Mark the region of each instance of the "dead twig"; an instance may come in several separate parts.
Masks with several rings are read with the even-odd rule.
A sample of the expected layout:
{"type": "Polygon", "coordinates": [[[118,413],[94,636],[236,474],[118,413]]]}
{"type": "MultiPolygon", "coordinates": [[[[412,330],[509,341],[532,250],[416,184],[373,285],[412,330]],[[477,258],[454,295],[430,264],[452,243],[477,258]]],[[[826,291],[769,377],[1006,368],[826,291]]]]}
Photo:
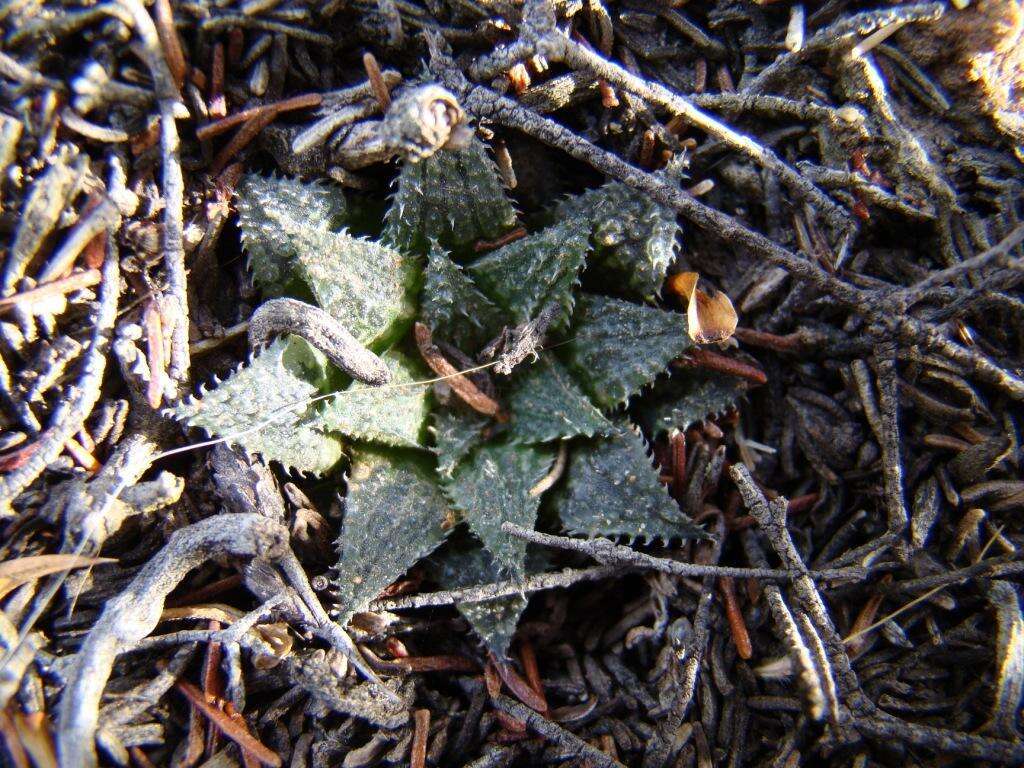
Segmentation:
{"type": "Polygon", "coordinates": [[[279,298],[264,302],[251,317],[249,322],[248,335],[251,346],[258,349],[266,345],[272,337],[284,333],[290,333],[300,336],[323,353],[337,367],[360,381],[374,385],[386,384],[390,379],[390,371],[380,358],[365,348],[335,319],[323,310],[295,299],[279,298]]]}
{"type": "Polygon", "coordinates": [[[98,306],[89,347],[83,356],[80,376],[69,397],[55,409],[48,427],[37,440],[37,447],[22,465],[0,479],[0,516],[10,515],[10,502],[39,475],[62,451],[68,439],[78,432],[99,398],[101,384],[106,365],[106,354],[115,320],[120,288],[119,258],[116,247],[111,240],[108,244],[106,257],[101,275],[98,306]]]}
{"type": "Polygon", "coordinates": [[[189,571],[216,555],[243,557],[259,557],[273,561],[281,560],[288,551],[289,531],[278,523],[258,515],[236,515],[227,514],[209,518],[175,532],[164,547],[137,573],[127,589],[108,603],[84,641],[67,676],[67,684],[60,701],[57,743],[62,766],[92,766],[96,764],[95,743],[100,698],[117,656],[129,647],[146,637],[157,625],[167,595],[189,571]]]}

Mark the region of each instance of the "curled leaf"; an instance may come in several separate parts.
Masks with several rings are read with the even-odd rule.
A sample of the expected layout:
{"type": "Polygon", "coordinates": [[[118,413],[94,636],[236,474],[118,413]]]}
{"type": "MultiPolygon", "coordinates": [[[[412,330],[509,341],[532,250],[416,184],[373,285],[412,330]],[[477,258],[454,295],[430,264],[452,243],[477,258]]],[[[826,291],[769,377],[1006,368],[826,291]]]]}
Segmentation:
{"type": "Polygon", "coordinates": [[[672,276],[668,282],[669,288],[687,302],[688,331],[692,340],[702,344],[723,342],[732,336],[738,323],[738,317],[730,299],[724,292],[717,291],[712,295],[697,287],[699,276],[696,272],[683,272],[672,276]]]}
{"type": "Polygon", "coordinates": [[[65,554],[50,554],[24,557],[0,563],[0,598],[4,597],[18,587],[49,575],[74,569],[114,562],[113,558],[102,558],[65,554]]]}

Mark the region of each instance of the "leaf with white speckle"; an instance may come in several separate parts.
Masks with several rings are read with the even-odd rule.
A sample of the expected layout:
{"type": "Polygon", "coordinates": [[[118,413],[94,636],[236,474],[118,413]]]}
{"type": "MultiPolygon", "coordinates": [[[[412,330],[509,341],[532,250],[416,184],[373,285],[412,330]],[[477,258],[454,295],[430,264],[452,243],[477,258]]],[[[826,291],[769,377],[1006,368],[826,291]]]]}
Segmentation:
{"type": "Polygon", "coordinates": [[[289,336],[277,340],[215,388],[196,398],[184,400],[172,408],[175,417],[214,436],[226,438],[268,461],[276,461],[290,469],[314,473],[327,472],[342,456],[340,436],[323,430],[315,407],[304,403],[328,388],[331,367],[322,354],[299,337],[289,336]]]}
{"type": "Polygon", "coordinates": [[[497,239],[515,227],[517,218],[493,161],[480,141],[474,139],[461,150],[444,149],[418,162],[405,161],[399,176],[397,190],[387,216],[383,240],[406,253],[427,253],[433,240],[447,250],[460,254],[471,252],[476,241],[497,239]]]}
{"type": "Polygon", "coordinates": [[[537,443],[580,436],[590,436],[609,433],[613,426],[588,399],[580,387],[560,362],[549,353],[543,353],[535,363],[518,368],[513,377],[508,398],[511,415],[510,436],[514,442],[537,443]]]}
{"type": "Polygon", "coordinates": [[[342,530],[337,545],[339,556],[336,579],[342,607],[346,615],[362,610],[390,584],[399,578],[414,564],[434,551],[449,534],[448,503],[435,481],[433,466],[428,454],[405,450],[386,450],[360,445],[353,453],[342,530]]]}
{"type": "Polygon", "coordinates": [[[559,347],[557,352],[596,404],[603,408],[611,408],[621,403],[666,370],[668,363],[680,355],[692,344],[686,331],[686,318],[679,314],[601,296],[587,295],[579,300],[567,343],[559,347]]]}
{"type": "Polygon", "coordinates": [[[707,535],[683,513],[660,481],[641,436],[629,426],[622,426],[612,437],[595,439],[573,446],[561,491],[556,498],[558,513],[566,529],[571,533],[589,536],[627,537],[631,539],[667,541],[692,538],[702,538],[707,535]]]}
{"type": "Polygon", "coordinates": [[[530,491],[547,473],[555,457],[554,450],[546,446],[527,446],[504,443],[491,443],[479,447],[456,467],[450,479],[443,481],[445,493],[456,508],[462,512],[471,529],[483,542],[503,572],[517,579],[524,575],[525,542],[503,532],[500,527],[505,521],[529,528],[534,526],[541,496],[531,496],[530,491]]]}
{"type": "Polygon", "coordinates": [[[398,447],[421,447],[425,446],[430,393],[429,386],[416,383],[427,378],[428,373],[422,364],[396,350],[390,350],[382,359],[392,374],[391,381],[383,386],[371,386],[357,382],[325,403],[320,414],[321,422],[326,429],[360,440],[398,447]]]}
{"type": "Polygon", "coordinates": [[[557,327],[564,324],[573,308],[573,290],[589,246],[587,231],[578,222],[568,220],[508,244],[470,264],[467,271],[482,291],[508,313],[510,324],[519,324],[536,317],[543,308],[551,303],[556,303],[560,309],[553,325],[557,327]]]}
{"type": "Polygon", "coordinates": [[[737,404],[747,390],[746,383],[740,378],[723,373],[691,369],[674,372],[672,378],[656,384],[639,409],[640,422],[653,437],[673,429],[684,430],[737,404]]]}

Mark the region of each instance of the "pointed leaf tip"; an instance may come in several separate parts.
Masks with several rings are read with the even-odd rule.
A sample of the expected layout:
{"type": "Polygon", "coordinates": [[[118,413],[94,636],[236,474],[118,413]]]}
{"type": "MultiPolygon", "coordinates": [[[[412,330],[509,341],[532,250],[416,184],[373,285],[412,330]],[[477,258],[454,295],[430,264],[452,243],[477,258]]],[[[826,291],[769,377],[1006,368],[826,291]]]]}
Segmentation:
{"type": "Polygon", "coordinates": [[[592,536],[627,537],[631,539],[659,539],[663,541],[706,537],[704,531],[682,512],[661,483],[657,470],[653,467],[642,438],[628,425],[620,424],[616,433],[610,438],[597,438],[573,449],[562,490],[557,499],[558,512],[565,528],[572,533],[592,536]]]}
{"type": "Polygon", "coordinates": [[[682,315],[603,296],[585,295],[580,299],[568,342],[556,350],[596,404],[606,409],[620,404],[665,370],[669,362],[692,345],[686,330],[686,321],[682,315]]]}

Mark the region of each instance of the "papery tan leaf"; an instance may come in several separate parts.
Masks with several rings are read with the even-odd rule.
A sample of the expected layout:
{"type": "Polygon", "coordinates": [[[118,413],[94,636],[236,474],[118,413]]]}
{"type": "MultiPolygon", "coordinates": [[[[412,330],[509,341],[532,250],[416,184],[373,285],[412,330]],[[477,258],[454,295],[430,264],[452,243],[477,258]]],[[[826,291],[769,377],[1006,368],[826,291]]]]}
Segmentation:
{"type": "Polygon", "coordinates": [[[668,282],[669,288],[687,302],[688,333],[693,341],[704,344],[722,342],[732,337],[738,322],[738,316],[729,298],[725,293],[717,291],[712,295],[697,287],[699,276],[696,272],[683,272],[672,276],[668,282]]]}
{"type": "Polygon", "coordinates": [[[35,768],[58,768],[55,745],[53,741],[52,726],[47,716],[41,712],[26,714],[15,712],[12,718],[16,730],[22,745],[29,756],[35,768]]]}
{"type": "Polygon", "coordinates": [[[229,605],[218,603],[211,603],[169,608],[164,609],[161,614],[160,621],[195,619],[200,619],[208,621],[217,621],[223,624],[230,624],[242,617],[244,612],[229,605]]]}
{"type": "Polygon", "coordinates": [[[293,638],[288,629],[288,625],[284,623],[258,624],[253,630],[271,647],[273,655],[263,654],[254,655],[253,660],[256,667],[261,670],[270,669],[274,667],[292,651],[293,638]]]}
{"type": "Polygon", "coordinates": [[[0,563],[0,599],[22,585],[52,574],[79,568],[115,562],[113,558],[101,558],[67,554],[51,554],[24,557],[0,563]]]}

